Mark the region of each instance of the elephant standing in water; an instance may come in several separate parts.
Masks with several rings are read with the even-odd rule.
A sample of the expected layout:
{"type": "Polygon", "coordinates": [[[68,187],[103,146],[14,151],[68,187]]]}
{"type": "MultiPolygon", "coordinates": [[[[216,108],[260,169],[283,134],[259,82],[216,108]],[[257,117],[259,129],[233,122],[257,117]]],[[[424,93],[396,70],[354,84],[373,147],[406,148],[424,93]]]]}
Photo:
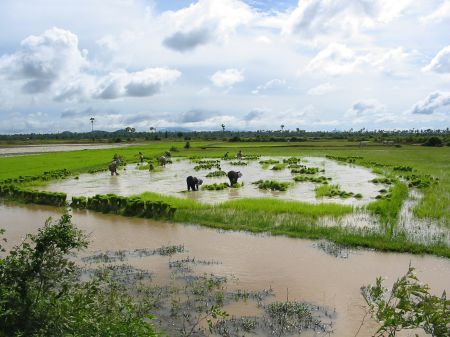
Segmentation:
{"type": "Polygon", "coordinates": [[[237,184],[238,178],[242,177],[242,173],[239,171],[229,171],[227,175],[230,181],[230,185],[232,186],[236,184],[237,184]]]}
{"type": "Polygon", "coordinates": [[[188,176],[186,180],[187,184],[188,191],[190,191],[192,188],[192,191],[198,191],[198,187],[200,184],[201,186],[203,182],[202,179],[198,179],[197,177],[189,176],[188,176]]]}
{"type": "Polygon", "coordinates": [[[111,161],[113,162],[109,164],[108,168],[111,173],[111,176],[115,175],[113,174],[119,175],[119,172],[118,174],[117,169],[120,164],[120,160],[119,159],[115,159],[117,160],[111,161]]]}

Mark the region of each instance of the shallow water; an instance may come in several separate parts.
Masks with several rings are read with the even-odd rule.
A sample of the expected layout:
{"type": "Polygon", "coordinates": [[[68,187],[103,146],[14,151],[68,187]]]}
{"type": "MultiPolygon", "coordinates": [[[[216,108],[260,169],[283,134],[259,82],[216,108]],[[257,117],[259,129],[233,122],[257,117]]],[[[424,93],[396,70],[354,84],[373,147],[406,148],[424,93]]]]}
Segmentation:
{"type": "Polygon", "coordinates": [[[365,168],[347,164],[342,164],[325,158],[311,157],[300,163],[310,167],[318,167],[326,171],[318,174],[332,178],[329,184],[339,184],[342,190],[355,193],[361,193],[363,198],[358,200],[354,198],[343,199],[339,198],[316,198],[314,190],[317,184],[306,182],[293,182],[293,175],[288,168],[278,171],[262,168],[258,161],[249,161],[247,166],[236,166],[230,165],[229,161],[221,161],[221,169],[226,172],[230,170],[241,171],[243,176],[239,181],[244,183],[243,188],[231,188],[220,191],[212,191],[202,190],[194,192],[186,193],[186,177],[192,175],[202,179],[205,184],[228,182],[228,177],[205,178],[209,170],[194,171],[193,167],[197,164],[185,159],[174,159],[174,164],[169,164],[159,172],[150,172],[146,170],[138,170],[136,164],[128,165],[124,171],[120,171],[120,176],[110,176],[109,171],[96,174],[83,174],[77,179],[72,178],[49,185],[45,190],[64,192],[70,196],[90,196],[111,193],[122,195],[138,194],[149,191],[180,197],[190,198],[205,203],[216,203],[239,198],[249,198],[272,197],[289,200],[304,201],[313,203],[326,202],[332,202],[359,206],[374,200],[379,190],[386,187],[368,182],[377,176],[365,168]],[[286,181],[294,184],[286,191],[266,191],[258,189],[252,182],[260,180],[271,180],[286,181]]]}
{"type": "Polygon", "coordinates": [[[125,147],[130,145],[128,144],[49,144],[47,145],[37,145],[15,146],[0,147],[0,156],[13,156],[29,154],[45,153],[50,152],[71,151],[75,151],[89,149],[106,149],[110,148],[125,147]]]}
{"type": "MultiPolygon", "coordinates": [[[[386,277],[386,283],[390,286],[395,279],[405,273],[410,263],[417,268],[419,279],[429,284],[435,294],[440,294],[443,290],[450,291],[450,261],[432,256],[418,256],[406,254],[383,253],[371,251],[352,251],[347,258],[336,258],[315,247],[316,242],[305,240],[249,234],[241,232],[225,232],[189,225],[172,224],[136,218],[128,218],[85,211],[74,212],[73,222],[90,234],[91,244],[86,255],[96,251],[143,248],[153,249],[168,244],[185,246],[186,252],[171,258],[176,259],[189,256],[197,259],[221,261],[223,263],[206,266],[201,266],[199,271],[229,276],[233,275],[238,278],[236,287],[249,290],[259,290],[272,287],[280,300],[285,300],[287,291],[291,300],[297,300],[325,306],[336,309],[337,316],[334,327],[336,337],[348,337],[354,336],[359,327],[364,314],[362,307],[364,302],[359,290],[362,285],[374,283],[377,276],[386,277]]],[[[48,216],[58,216],[54,208],[39,206],[21,206],[0,204],[1,227],[7,229],[7,248],[18,243],[26,233],[31,232],[42,226],[48,216]]],[[[138,267],[148,269],[157,275],[157,281],[164,283],[170,275],[167,266],[170,257],[153,256],[142,258],[133,258],[126,262],[138,267]]],[[[255,310],[252,306],[233,304],[229,309],[231,314],[252,314],[255,310]]],[[[376,324],[367,318],[358,336],[370,336],[376,331],[376,324]]],[[[413,336],[413,334],[402,334],[401,336],[413,336]]],[[[313,332],[303,336],[313,336],[313,332]]]]}

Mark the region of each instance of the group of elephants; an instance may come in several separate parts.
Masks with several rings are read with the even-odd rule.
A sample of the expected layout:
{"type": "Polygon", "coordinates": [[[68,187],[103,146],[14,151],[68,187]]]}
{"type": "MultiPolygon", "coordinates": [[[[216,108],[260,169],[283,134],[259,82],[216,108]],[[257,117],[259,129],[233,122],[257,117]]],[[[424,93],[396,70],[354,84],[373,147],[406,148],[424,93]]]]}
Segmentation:
{"type": "MultiPolygon", "coordinates": [[[[203,180],[193,176],[188,176],[186,179],[187,187],[188,191],[197,191],[199,187],[203,182],[203,180]]],[[[117,169],[121,162],[121,158],[117,156],[109,165],[108,168],[112,175],[119,175],[117,169]]],[[[242,177],[242,173],[239,171],[234,171],[232,170],[227,173],[227,177],[229,178],[231,186],[236,184],[239,178],[242,177]]],[[[160,166],[164,166],[167,162],[167,158],[161,155],[158,159],[160,166]]],[[[141,161],[142,163],[142,156],[141,161]]]]}

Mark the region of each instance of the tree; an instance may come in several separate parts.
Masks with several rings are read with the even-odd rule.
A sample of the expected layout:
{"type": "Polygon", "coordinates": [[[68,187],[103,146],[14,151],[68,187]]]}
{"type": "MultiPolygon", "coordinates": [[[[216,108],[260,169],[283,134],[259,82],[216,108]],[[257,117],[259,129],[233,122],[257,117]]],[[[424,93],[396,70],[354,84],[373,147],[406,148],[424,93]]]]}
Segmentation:
{"type": "Polygon", "coordinates": [[[221,124],[222,130],[224,134],[225,131],[225,125],[223,124],[221,124]]]}
{"type": "Polygon", "coordinates": [[[443,142],[442,142],[441,138],[440,138],[436,136],[431,136],[433,137],[429,137],[423,145],[426,146],[434,147],[438,147],[443,146],[443,142]]]}
{"type": "Polygon", "coordinates": [[[281,131],[283,131],[285,126],[286,125],[281,124],[283,125],[280,125],[281,129],[281,131]]]}
{"type": "Polygon", "coordinates": [[[0,336],[100,336],[106,334],[112,336],[155,336],[152,326],[145,322],[145,310],[128,295],[126,289],[105,275],[98,275],[87,281],[80,281],[81,271],[69,257],[75,252],[88,246],[86,236],[71,223],[71,216],[66,214],[56,221],[48,220],[36,235],[27,235],[26,240],[16,247],[5,257],[0,258],[0,336]]]}
{"type": "Polygon", "coordinates": [[[393,337],[401,330],[414,329],[421,329],[432,336],[441,337],[450,336],[450,300],[447,300],[445,290],[441,297],[429,294],[430,289],[428,285],[420,283],[415,273],[415,268],[410,266],[406,274],[395,282],[390,292],[383,286],[381,277],[377,278],[375,285],[365,286],[361,288],[362,294],[373,316],[381,325],[375,336],[380,337],[386,336],[393,337]]]}
{"type": "Polygon", "coordinates": [[[95,118],[93,117],[90,118],[90,120],[92,129],[92,133],[93,131],[95,118]]]}

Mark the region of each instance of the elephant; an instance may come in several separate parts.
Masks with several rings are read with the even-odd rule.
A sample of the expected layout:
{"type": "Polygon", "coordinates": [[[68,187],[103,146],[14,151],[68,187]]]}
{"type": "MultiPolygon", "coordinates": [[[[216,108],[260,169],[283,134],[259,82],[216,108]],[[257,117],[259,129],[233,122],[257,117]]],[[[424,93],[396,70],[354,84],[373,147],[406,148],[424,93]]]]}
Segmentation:
{"type": "Polygon", "coordinates": [[[158,162],[160,166],[164,166],[164,168],[167,162],[167,158],[165,156],[161,156],[159,157],[158,158],[158,162]]]}
{"type": "Polygon", "coordinates": [[[199,185],[202,185],[203,182],[202,179],[198,179],[197,177],[189,176],[188,176],[186,180],[187,184],[188,191],[190,191],[192,188],[192,191],[194,191],[198,190],[199,185]]]}
{"type": "Polygon", "coordinates": [[[227,175],[230,181],[231,186],[235,185],[237,183],[238,179],[238,178],[242,177],[242,173],[239,171],[229,171],[227,175]]]}
{"type": "Polygon", "coordinates": [[[113,161],[109,164],[108,168],[111,173],[111,176],[115,175],[113,174],[119,175],[119,172],[118,174],[117,169],[120,163],[120,160],[117,159],[113,161]]]}

